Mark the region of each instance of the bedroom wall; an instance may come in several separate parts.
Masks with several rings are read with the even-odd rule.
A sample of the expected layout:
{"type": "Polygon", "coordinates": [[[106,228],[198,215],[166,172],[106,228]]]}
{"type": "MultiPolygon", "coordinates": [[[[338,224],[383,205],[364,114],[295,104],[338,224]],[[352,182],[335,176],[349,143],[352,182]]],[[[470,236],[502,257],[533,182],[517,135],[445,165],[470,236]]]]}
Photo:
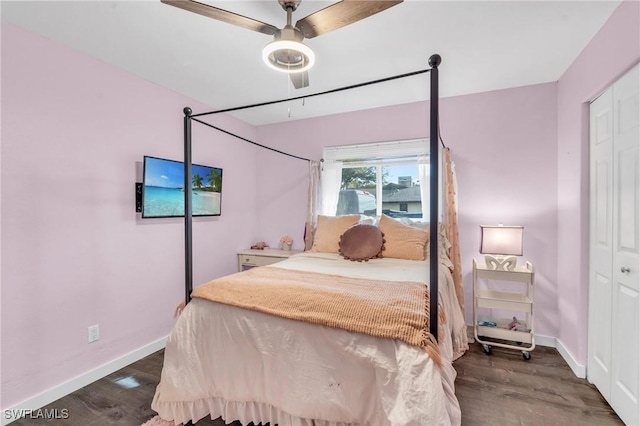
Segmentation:
{"type": "MultiPolygon", "coordinates": [[[[211,108],[4,22],[2,26],[2,166],[1,170],[2,288],[1,317],[2,371],[2,408],[7,408],[165,337],[172,330],[174,308],[184,296],[184,228],[182,219],[142,219],[135,212],[134,183],[141,178],[143,154],[179,160],[183,157],[182,108],[187,105],[200,112],[211,108]],[[100,341],[87,344],[87,326],[100,325],[100,341]]],[[[194,284],[237,270],[236,251],[250,245],[256,225],[256,148],[194,124],[193,161],[224,168],[221,218],[194,218],[194,284]]],[[[229,117],[217,117],[217,124],[252,139],[256,129],[229,117]]]]}
{"type": "MultiPolygon", "coordinates": [[[[444,141],[452,149],[452,158],[456,164],[459,189],[459,212],[463,273],[467,304],[467,321],[471,324],[471,259],[479,257],[479,224],[520,224],[525,226],[524,259],[532,261],[536,268],[536,333],[556,337],[558,322],[556,272],[557,163],[556,136],[556,83],[550,83],[512,89],[441,99],[441,130],[444,141]]],[[[308,158],[320,159],[323,146],[352,144],[425,137],[429,132],[429,103],[423,102],[258,127],[258,136],[262,143],[308,158]]],[[[260,217],[258,227],[274,241],[284,232],[298,233],[297,247],[302,248],[301,232],[305,218],[305,203],[289,207],[288,214],[279,213],[260,217]]],[[[264,178],[259,181],[259,193],[262,198],[278,197],[287,159],[265,161],[263,157],[270,154],[260,152],[260,165],[268,165],[269,170],[281,170],[275,178],[263,166],[264,178]]],[[[303,165],[295,168],[295,187],[290,189],[301,200],[305,200],[308,183],[303,165]]],[[[441,74],[446,79],[446,56],[444,56],[441,74]]]]}
{"type": "Polygon", "coordinates": [[[586,365],[587,356],[588,280],[589,242],[589,125],[588,104],[640,60],[640,2],[629,0],[623,2],[561,78],[558,84],[558,232],[557,236],[558,256],[558,301],[560,316],[559,337],[579,364],[586,365]]]}

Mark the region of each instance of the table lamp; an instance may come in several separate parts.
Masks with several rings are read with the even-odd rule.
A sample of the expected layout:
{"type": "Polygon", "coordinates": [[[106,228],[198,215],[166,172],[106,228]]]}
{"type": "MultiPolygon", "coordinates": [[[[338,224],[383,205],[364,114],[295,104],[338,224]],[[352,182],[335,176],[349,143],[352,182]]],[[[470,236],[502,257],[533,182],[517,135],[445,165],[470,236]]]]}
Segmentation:
{"type": "Polygon", "coordinates": [[[481,242],[480,253],[485,255],[486,266],[490,269],[506,271],[513,271],[516,266],[517,260],[516,256],[521,256],[523,253],[523,226],[505,226],[501,225],[495,226],[481,225],[481,242]]]}

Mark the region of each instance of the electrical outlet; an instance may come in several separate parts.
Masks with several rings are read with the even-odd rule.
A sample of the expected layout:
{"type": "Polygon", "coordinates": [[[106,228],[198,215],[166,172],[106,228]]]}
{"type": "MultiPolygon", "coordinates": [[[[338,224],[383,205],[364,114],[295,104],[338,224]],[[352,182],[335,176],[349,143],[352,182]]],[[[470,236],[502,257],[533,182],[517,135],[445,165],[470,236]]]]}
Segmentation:
{"type": "Polygon", "coordinates": [[[91,343],[96,341],[99,340],[99,325],[97,324],[88,327],[88,343],[91,343]]]}

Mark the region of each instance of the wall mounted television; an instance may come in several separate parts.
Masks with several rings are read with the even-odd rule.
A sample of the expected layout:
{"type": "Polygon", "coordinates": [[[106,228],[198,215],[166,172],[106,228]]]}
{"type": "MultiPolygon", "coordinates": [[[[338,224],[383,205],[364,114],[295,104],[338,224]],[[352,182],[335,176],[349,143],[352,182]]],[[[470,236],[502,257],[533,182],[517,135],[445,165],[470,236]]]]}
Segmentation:
{"type": "MultiPolygon", "coordinates": [[[[142,218],[184,217],[185,210],[184,203],[184,163],[179,161],[165,159],[148,156],[144,156],[143,171],[142,218]]],[[[214,167],[192,164],[192,216],[221,216],[222,176],[223,169],[214,167]]]]}

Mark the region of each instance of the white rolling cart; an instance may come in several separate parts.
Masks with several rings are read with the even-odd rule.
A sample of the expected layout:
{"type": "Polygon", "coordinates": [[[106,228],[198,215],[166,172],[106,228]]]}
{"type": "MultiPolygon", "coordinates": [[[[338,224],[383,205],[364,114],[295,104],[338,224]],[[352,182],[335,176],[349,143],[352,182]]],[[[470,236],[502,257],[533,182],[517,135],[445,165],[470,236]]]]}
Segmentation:
{"type": "Polygon", "coordinates": [[[478,263],[474,258],[473,263],[473,287],[474,297],[473,310],[474,332],[475,339],[482,344],[485,353],[490,354],[492,346],[506,348],[521,351],[524,359],[529,360],[535,347],[534,328],[534,269],[532,263],[527,261],[523,266],[516,266],[514,270],[497,270],[489,268],[485,263],[478,263]],[[513,291],[497,291],[491,289],[491,280],[513,282],[513,291]],[[483,315],[491,309],[498,311],[505,318],[498,318],[483,315]],[[479,286],[479,281],[486,285],[479,286]],[[511,316],[506,318],[505,312],[511,316]]]}

